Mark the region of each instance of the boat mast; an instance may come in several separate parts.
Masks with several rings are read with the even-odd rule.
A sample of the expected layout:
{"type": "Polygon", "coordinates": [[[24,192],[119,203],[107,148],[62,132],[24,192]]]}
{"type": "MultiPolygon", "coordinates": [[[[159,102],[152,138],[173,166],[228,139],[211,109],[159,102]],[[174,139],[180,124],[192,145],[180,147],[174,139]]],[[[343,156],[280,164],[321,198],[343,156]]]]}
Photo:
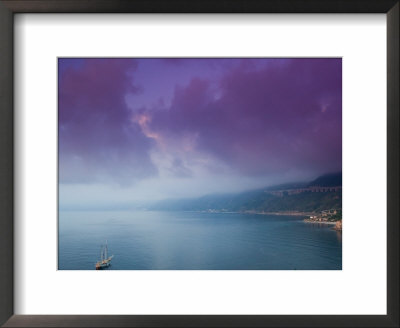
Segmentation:
{"type": "Polygon", "coordinates": [[[105,251],[104,249],[105,254],[105,258],[103,259],[107,259],[109,257],[107,256],[108,254],[107,255],[108,251],[107,247],[108,249],[107,245],[107,241],[106,239],[105,251]]]}

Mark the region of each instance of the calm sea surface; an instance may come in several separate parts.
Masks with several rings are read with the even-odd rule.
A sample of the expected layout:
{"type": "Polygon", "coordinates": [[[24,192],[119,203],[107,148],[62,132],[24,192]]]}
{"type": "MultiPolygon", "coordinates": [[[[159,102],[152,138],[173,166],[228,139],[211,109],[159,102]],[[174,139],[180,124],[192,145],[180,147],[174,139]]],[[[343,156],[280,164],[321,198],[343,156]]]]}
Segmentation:
{"type": "Polygon", "coordinates": [[[293,270],[340,270],[342,266],[342,246],[341,233],[334,231],[330,225],[321,225],[303,222],[301,217],[223,213],[128,211],[61,211],[59,215],[59,269],[72,270],[94,270],[95,262],[100,259],[101,244],[108,242],[109,255],[114,255],[110,269],[115,270],[293,270]]]}

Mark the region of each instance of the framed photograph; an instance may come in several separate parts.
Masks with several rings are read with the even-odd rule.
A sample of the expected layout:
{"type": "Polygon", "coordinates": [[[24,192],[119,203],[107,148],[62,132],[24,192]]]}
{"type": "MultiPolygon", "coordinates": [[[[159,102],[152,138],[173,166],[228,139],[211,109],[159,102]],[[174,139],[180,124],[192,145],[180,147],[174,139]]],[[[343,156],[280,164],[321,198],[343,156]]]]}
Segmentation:
{"type": "Polygon", "coordinates": [[[333,327],[398,327],[399,189],[399,1],[279,1],[221,2],[95,1],[86,2],[52,1],[0,1],[1,29],[1,204],[0,255],[3,259],[0,280],[0,322],[4,327],[198,326],[333,327]]]}
{"type": "Polygon", "coordinates": [[[342,58],[163,58],[58,58],[58,270],[202,270],[342,270],[342,58]],[[288,100],[282,94],[291,94],[288,100]]]}

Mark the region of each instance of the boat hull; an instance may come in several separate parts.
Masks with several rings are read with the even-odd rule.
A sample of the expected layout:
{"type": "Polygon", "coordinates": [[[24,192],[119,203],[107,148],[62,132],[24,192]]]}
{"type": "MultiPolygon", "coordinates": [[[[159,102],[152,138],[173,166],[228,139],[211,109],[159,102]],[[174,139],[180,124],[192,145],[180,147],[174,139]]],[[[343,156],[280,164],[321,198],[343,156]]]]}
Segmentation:
{"type": "Polygon", "coordinates": [[[109,259],[97,262],[95,266],[96,271],[97,270],[101,270],[101,269],[109,267],[111,264],[111,256],[109,259]]]}

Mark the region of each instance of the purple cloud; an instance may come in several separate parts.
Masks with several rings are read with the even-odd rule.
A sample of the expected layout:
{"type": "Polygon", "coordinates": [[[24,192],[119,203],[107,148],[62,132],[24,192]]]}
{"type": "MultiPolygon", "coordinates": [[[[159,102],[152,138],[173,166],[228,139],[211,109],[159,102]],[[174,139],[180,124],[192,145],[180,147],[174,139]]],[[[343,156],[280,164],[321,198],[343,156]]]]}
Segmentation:
{"type": "Polygon", "coordinates": [[[127,184],[165,172],[169,176],[188,179],[196,178],[196,172],[225,173],[253,177],[284,175],[287,171],[310,172],[316,175],[341,169],[342,153],[342,74],[341,59],[213,59],[91,59],[59,62],[59,120],[60,178],[62,182],[73,182],[112,181],[127,184]]]}
{"type": "Polygon", "coordinates": [[[140,88],[132,84],[132,77],[137,67],[137,61],[129,59],[86,59],[79,69],[70,68],[64,69],[62,59],[60,63],[60,70],[64,70],[59,79],[59,131],[60,181],[81,183],[95,181],[109,178],[121,183],[155,174],[156,169],[152,164],[148,153],[152,140],[143,135],[139,125],[131,121],[131,114],[125,102],[125,93],[138,93],[140,88]]]}
{"type": "Polygon", "coordinates": [[[292,59],[273,63],[260,70],[251,65],[240,65],[225,74],[216,88],[210,80],[194,78],[185,88],[176,88],[171,106],[166,110],[151,109],[147,115],[151,117],[149,128],[167,140],[179,140],[190,134],[196,137],[195,149],[199,151],[209,153],[234,169],[240,174],[249,175],[279,174],[292,168],[322,172],[341,169],[341,59],[292,59]]]}

